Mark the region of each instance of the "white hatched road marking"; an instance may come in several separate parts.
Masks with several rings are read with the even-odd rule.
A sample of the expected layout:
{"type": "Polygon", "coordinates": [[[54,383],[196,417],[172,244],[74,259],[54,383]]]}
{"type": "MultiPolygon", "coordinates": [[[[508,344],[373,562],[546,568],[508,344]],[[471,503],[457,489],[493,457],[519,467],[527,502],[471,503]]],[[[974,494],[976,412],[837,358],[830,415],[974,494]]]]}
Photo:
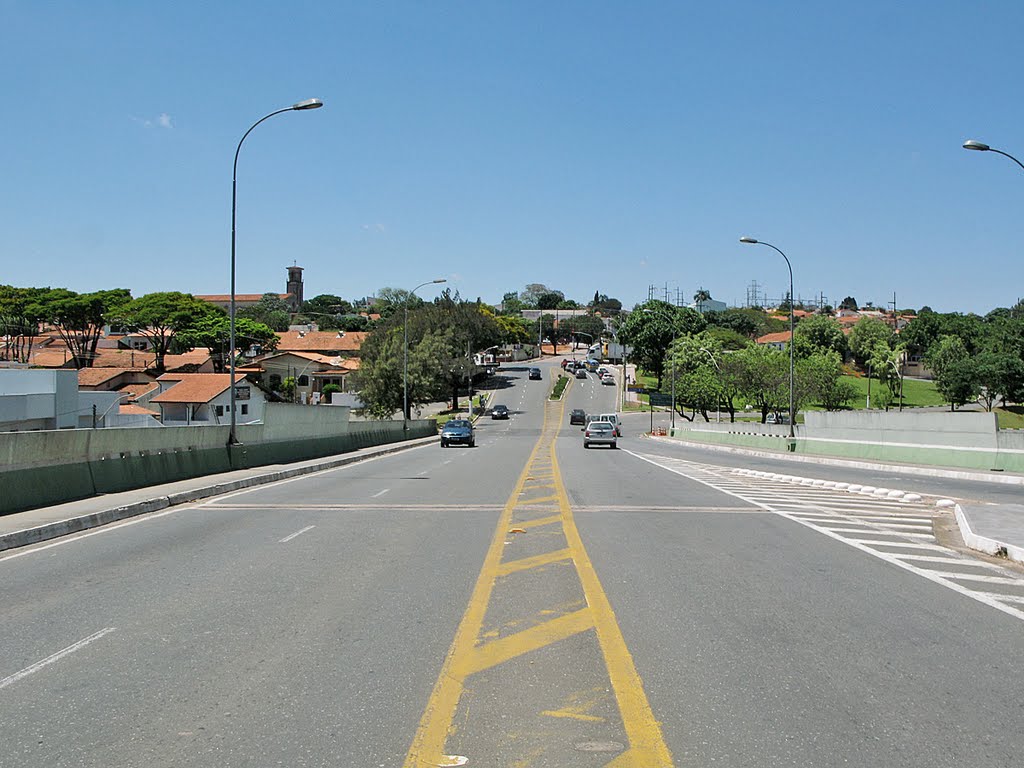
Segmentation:
{"type": "Polygon", "coordinates": [[[902,501],[823,485],[810,485],[810,481],[787,476],[769,477],[745,470],[698,463],[670,457],[645,455],[626,450],[634,457],[756,505],[897,566],[1020,619],[1024,619],[1024,611],[1014,605],[1024,605],[1024,578],[1000,566],[969,558],[938,544],[931,530],[931,521],[941,513],[916,498],[902,501]],[[997,584],[1021,590],[1019,595],[984,591],[985,584],[997,584]],[[994,575],[983,575],[971,570],[980,566],[990,569],[994,575]],[[925,567],[928,562],[947,565],[943,570],[925,567]]]}

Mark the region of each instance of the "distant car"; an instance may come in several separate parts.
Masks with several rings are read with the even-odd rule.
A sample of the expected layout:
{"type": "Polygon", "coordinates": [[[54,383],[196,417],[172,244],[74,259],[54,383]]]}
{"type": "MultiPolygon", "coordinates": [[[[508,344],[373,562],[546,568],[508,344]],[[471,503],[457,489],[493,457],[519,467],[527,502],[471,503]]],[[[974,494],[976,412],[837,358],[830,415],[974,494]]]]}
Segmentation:
{"type": "Polygon", "coordinates": [[[598,375],[603,376],[610,373],[610,371],[604,366],[600,366],[597,370],[598,375]]]}
{"type": "Polygon", "coordinates": [[[587,379],[587,372],[585,368],[578,368],[575,373],[575,377],[578,379],[587,379]]]}
{"type": "Polygon", "coordinates": [[[789,414],[781,414],[777,415],[771,412],[766,419],[766,424],[789,424],[789,414]]]}
{"type": "Polygon", "coordinates": [[[583,441],[584,448],[589,448],[593,445],[607,445],[614,449],[617,448],[617,444],[615,430],[611,423],[604,421],[593,421],[585,427],[583,441]]]}
{"type": "Polygon", "coordinates": [[[463,419],[452,419],[445,424],[442,429],[440,435],[440,441],[441,447],[447,447],[451,445],[460,444],[466,445],[469,447],[475,447],[475,439],[473,427],[470,421],[463,419]]]}
{"type": "Polygon", "coordinates": [[[510,418],[508,407],[502,404],[496,404],[491,411],[491,419],[508,419],[510,418]]]}
{"type": "Polygon", "coordinates": [[[605,413],[599,415],[590,417],[590,421],[599,421],[611,423],[617,437],[622,437],[621,425],[621,421],[616,413],[605,413]]]}
{"type": "Polygon", "coordinates": [[[615,385],[615,380],[613,376],[609,373],[605,373],[601,378],[601,383],[604,385],[615,385]]]}
{"type": "Polygon", "coordinates": [[[573,409],[570,413],[570,424],[574,425],[578,424],[585,425],[587,420],[586,412],[582,409],[573,409]]]}
{"type": "Polygon", "coordinates": [[[529,369],[529,380],[541,380],[542,377],[540,368],[534,367],[529,369]]]}

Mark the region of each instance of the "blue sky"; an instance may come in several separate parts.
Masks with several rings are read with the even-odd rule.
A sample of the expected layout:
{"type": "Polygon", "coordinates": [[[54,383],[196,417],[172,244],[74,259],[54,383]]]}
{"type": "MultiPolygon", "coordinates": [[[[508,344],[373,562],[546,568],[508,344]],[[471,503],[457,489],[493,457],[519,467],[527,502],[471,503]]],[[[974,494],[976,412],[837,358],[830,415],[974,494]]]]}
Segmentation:
{"type": "Polygon", "coordinates": [[[326,103],[322,110],[279,114],[248,137],[239,161],[238,292],[284,291],[287,264],[304,266],[306,296],[332,292],[350,299],[443,276],[464,296],[494,302],[529,283],[543,283],[581,301],[600,291],[631,305],[647,298],[650,285],[690,298],[699,286],[732,305],[742,303],[752,280],[778,298],[789,282],[784,261],[770,249],[738,243],[744,233],[775,244],[791,257],[797,296],[898,303],[902,307],[984,312],[1024,297],[1024,249],[1014,227],[1024,210],[1024,172],[1005,157],[961,150],[965,138],[979,139],[1024,159],[1024,108],[1022,98],[1024,3],[1008,2],[527,2],[51,2],[0,0],[0,60],[5,74],[0,211],[1,283],[91,290],[126,286],[136,295],[162,290],[227,294],[229,283],[231,163],[237,141],[255,120],[277,108],[315,95],[326,103]]]}

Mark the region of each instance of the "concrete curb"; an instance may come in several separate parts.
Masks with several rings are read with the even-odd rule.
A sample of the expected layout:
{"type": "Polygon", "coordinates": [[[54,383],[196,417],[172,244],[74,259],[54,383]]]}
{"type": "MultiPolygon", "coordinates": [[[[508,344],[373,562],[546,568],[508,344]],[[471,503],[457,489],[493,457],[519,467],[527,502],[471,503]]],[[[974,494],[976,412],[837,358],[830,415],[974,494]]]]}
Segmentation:
{"type": "Polygon", "coordinates": [[[960,505],[956,503],[955,510],[956,519],[962,537],[965,543],[969,548],[994,556],[1002,556],[1019,563],[1024,563],[1024,548],[1006,543],[974,533],[960,505]]]}
{"type": "Polygon", "coordinates": [[[156,496],[150,499],[97,512],[0,535],[0,552],[30,545],[179,505],[192,503],[207,498],[251,487],[332,469],[436,442],[436,436],[429,436],[386,446],[373,452],[356,455],[348,454],[321,462],[213,484],[168,495],[156,496]]]}

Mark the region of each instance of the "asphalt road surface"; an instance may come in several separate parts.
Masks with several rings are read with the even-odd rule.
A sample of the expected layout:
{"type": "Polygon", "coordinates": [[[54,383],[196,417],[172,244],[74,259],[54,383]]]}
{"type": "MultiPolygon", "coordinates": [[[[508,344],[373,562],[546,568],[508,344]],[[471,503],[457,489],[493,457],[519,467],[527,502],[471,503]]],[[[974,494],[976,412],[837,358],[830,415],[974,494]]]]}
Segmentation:
{"type": "MultiPolygon", "coordinates": [[[[508,369],[493,402],[509,406],[510,421],[480,420],[475,449],[432,445],[163,512],[0,556],[0,767],[133,766],[492,766],[526,768],[713,766],[1019,766],[1024,750],[1024,580],[1019,573],[951,550],[934,536],[936,496],[976,497],[1000,491],[926,478],[875,477],[873,483],[922,493],[918,503],[867,499],[820,487],[773,482],[741,472],[773,462],[643,439],[633,417],[616,449],[583,449],[579,427],[568,425],[568,410],[613,411],[617,388],[575,378],[561,403],[546,399],[558,367],[545,367],[542,381],[528,381],[526,368],[508,369]]],[[[840,481],[866,471],[791,464],[773,470],[840,481]]]]}

